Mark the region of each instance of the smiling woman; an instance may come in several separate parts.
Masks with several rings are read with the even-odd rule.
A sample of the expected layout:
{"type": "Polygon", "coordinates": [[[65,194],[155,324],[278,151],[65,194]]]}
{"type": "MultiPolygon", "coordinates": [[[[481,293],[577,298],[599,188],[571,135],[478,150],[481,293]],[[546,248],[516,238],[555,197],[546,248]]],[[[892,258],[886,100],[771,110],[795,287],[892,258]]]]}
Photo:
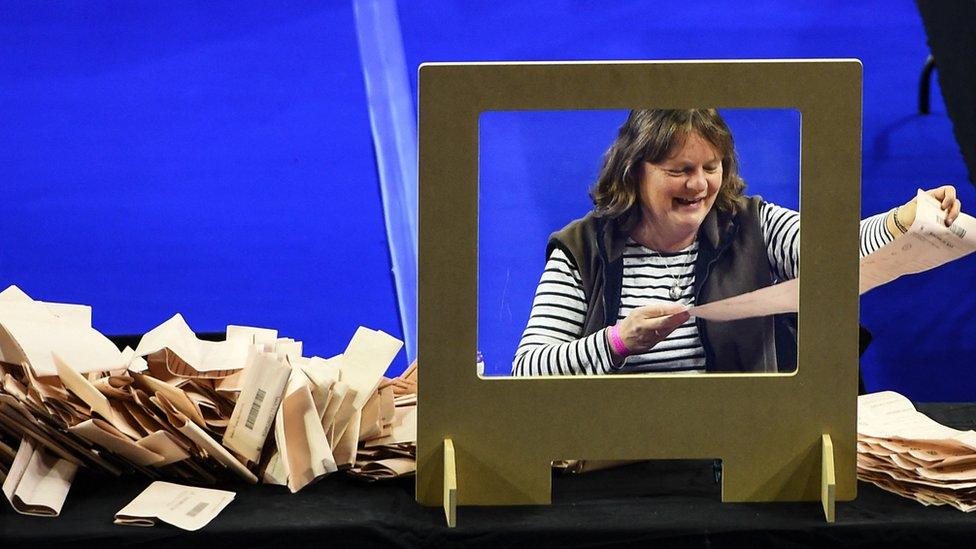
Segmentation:
{"type": "Polygon", "coordinates": [[[633,239],[649,247],[663,251],[676,251],[691,244],[704,217],[713,205],[722,183],[723,169],[719,153],[696,132],[687,136],[676,154],[655,163],[648,161],[643,162],[643,177],[644,184],[640,185],[641,218],[649,221],[639,225],[633,239]]]}
{"type": "MultiPolygon", "coordinates": [[[[762,288],[797,276],[799,252],[799,213],[744,194],[732,133],[716,109],[632,110],[605,156],[601,172],[591,192],[594,210],[549,237],[548,258],[512,367],[512,375],[560,375],[650,372],[788,372],[795,369],[795,323],[789,316],[753,318],[727,322],[710,322],[690,317],[687,308],[762,288]]],[[[914,220],[914,199],[903,206],[861,221],[860,252],[863,257],[900,235],[914,220]]],[[[947,226],[957,217],[960,205],[951,186],[928,191],[943,203],[947,226]]]]}

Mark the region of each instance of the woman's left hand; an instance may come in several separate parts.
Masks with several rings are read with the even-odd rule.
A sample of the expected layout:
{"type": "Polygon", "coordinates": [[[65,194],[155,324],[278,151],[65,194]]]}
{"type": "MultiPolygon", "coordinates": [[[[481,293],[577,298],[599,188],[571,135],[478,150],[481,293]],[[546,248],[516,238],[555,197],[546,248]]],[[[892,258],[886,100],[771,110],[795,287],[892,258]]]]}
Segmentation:
{"type": "MultiPolygon", "coordinates": [[[[946,213],[945,218],[945,225],[950,226],[957,218],[961,210],[961,203],[956,197],[956,189],[950,185],[946,185],[937,188],[925,191],[930,196],[940,201],[940,208],[946,213]]],[[[907,203],[901,206],[897,210],[897,214],[898,223],[906,229],[910,228],[915,219],[917,206],[917,196],[907,203]]]]}

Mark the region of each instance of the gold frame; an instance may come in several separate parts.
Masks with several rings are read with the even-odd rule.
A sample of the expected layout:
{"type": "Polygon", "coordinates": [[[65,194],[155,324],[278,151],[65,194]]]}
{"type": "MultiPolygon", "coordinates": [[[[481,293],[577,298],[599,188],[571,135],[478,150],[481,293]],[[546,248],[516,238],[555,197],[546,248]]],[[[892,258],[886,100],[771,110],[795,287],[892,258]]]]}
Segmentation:
{"type": "Polygon", "coordinates": [[[837,501],[856,497],[855,457],[858,344],[858,223],[860,211],[861,65],[858,60],[772,60],[764,61],[603,62],[422,64],[419,79],[420,258],[419,265],[419,394],[416,497],[422,505],[444,505],[449,491],[460,505],[549,504],[552,459],[622,459],[721,458],[724,462],[722,501],[816,501],[831,485],[837,501]],[[483,111],[660,108],[688,108],[706,106],[726,108],[795,108],[801,112],[801,205],[805,221],[801,235],[802,265],[797,372],[789,374],[638,375],[529,378],[481,378],[475,371],[478,291],[478,123],[483,111]],[[833,476],[827,481],[828,450],[822,439],[832,444],[833,476]],[[445,462],[455,465],[456,471],[445,471],[445,462]],[[445,490],[445,473],[453,490],[445,490]]]}

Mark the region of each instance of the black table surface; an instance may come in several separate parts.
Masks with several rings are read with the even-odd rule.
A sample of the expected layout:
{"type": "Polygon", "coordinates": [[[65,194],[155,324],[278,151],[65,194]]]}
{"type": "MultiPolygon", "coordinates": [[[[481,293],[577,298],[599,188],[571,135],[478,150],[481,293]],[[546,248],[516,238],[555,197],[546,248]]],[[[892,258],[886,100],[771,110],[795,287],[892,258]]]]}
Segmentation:
{"type": "MultiPolygon", "coordinates": [[[[459,507],[457,528],[447,529],[442,509],[422,507],[413,500],[413,479],[367,484],[335,474],[293,495],[281,487],[237,484],[220,487],[238,492],[235,500],[203,530],[186,532],[165,524],[144,528],[113,525],[113,515],[149,485],[146,479],[137,477],[107,478],[79,472],[59,518],[20,516],[4,503],[0,516],[0,547],[95,546],[101,547],[138,546],[266,547],[272,544],[362,546],[573,546],[656,545],[700,547],[749,546],[972,546],[976,539],[976,513],[966,514],[946,506],[928,507],[860,482],[856,501],[837,503],[835,524],[826,523],[819,503],[722,503],[710,461],[654,461],[576,476],[556,476],[553,482],[553,504],[549,506],[491,507],[459,507]]],[[[942,423],[964,429],[976,428],[976,404],[921,404],[918,408],[942,423]]]]}

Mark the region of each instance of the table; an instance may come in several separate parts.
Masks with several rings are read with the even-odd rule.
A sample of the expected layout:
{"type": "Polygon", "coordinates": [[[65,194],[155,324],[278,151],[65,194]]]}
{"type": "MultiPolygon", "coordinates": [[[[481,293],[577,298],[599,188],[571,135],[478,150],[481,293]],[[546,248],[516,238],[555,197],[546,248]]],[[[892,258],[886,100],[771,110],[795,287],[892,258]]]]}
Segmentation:
{"type": "MultiPolygon", "coordinates": [[[[0,540],[5,548],[59,545],[113,547],[136,545],[152,547],[266,547],[277,543],[292,546],[335,544],[342,546],[547,546],[644,545],[663,542],[670,546],[707,547],[774,545],[886,546],[921,545],[969,546],[976,537],[976,513],[966,514],[947,507],[927,507],[859,482],[857,501],[837,503],[837,523],[826,524],[819,502],[775,504],[761,503],[722,503],[710,461],[654,461],[576,476],[556,476],[553,483],[553,505],[538,507],[459,507],[457,529],[447,529],[441,508],[427,508],[414,503],[412,479],[370,485],[335,474],[293,495],[281,487],[241,484],[220,486],[237,492],[237,498],[213,522],[199,532],[186,532],[164,524],[151,528],[124,527],[112,524],[113,515],[149,484],[145,478],[128,477],[108,479],[80,473],[58,519],[20,516],[5,504],[0,514],[0,540]]],[[[976,404],[927,404],[918,408],[945,424],[964,429],[976,428],[976,404]]]]}

